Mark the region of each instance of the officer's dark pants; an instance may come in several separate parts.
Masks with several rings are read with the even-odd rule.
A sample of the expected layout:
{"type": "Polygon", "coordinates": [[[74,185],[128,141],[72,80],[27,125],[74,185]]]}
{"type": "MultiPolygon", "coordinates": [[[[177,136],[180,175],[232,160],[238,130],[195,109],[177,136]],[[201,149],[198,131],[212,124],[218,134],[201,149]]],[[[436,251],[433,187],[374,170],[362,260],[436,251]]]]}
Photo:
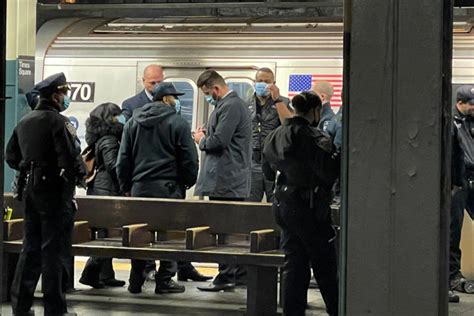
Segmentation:
{"type": "Polygon", "coordinates": [[[49,191],[44,189],[40,192],[28,188],[25,197],[24,236],[23,247],[16,270],[11,291],[13,313],[21,314],[29,311],[32,305],[34,292],[41,273],[43,277],[43,287],[44,315],[60,315],[67,312],[66,300],[63,291],[63,278],[67,278],[68,265],[67,264],[70,259],[71,251],[72,232],[75,210],[73,203],[73,188],[65,188],[49,191]]]}
{"type": "Polygon", "coordinates": [[[450,240],[450,247],[449,268],[450,280],[454,279],[461,276],[461,251],[460,246],[461,234],[463,222],[464,214],[464,210],[466,206],[467,194],[467,188],[462,188],[455,193],[452,197],[451,206],[450,240]]]}
{"type": "Polygon", "coordinates": [[[291,204],[276,200],[273,205],[273,209],[277,224],[281,227],[282,232],[281,239],[281,245],[286,255],[283,270],[283,315],[305,315],[305,310],[308,286],[310,279],[310,265],[317,281],[329,315],[338,315],[338,286],[335,244],[335,232],[329,220],[322,222],[316,218],[315,210],[308,208],[309,204],[291,204]]]}
{"type": "MultiPolygon", "coordinates": [[[[104,281],[108,280],[115,279],[115,274],[113,268],[112,262],[112,258],[98,257],[90,257],[86,263],[84,269],[81,276],[92,281],[104,281]]],[[[109,196],[114,195],[108,190],[104,190],[97,188],[92,188],[87,190],[87,195],[105,196],[109,196]]],[[[101,238],[106,236],[106,231],[100,231],[98,233],[101,238]]]]}
{"type": "MultiPolygon", "coordinates": [[[[174,181],[160,180],[161,181],[147,182],[137,182],[132,185],[131,195],[135,197],[145,197],[168,198],[182,199],[185,197],[185,193],[174,181]]],[[[130,284],[134,286],[140,286],[145,282],[144,273],[147,264],[146,260],[131,259],[131,263],[130,284]]],[[[167,282],[176,274],[177,268],[177,263],[173,261],[160,260],[160,266],[155,276],[156,283],[162,283],[167,282]]]]}
{"type": "MultiPolygon", "coordinates": [[[[218,275],[214,278],[213,283],[216,284],[225,284],[232,283],[238,285],[242,284],[246,284],[246,278],[247,272],[244,266],[232,264],[221,263],[219,266],[219,271],[218,275]]],[[[224,201],[244,201],[244,198],[233,198],[213,197],[209,197],[209,200],[224,201]]]]}
{"type": "Polygon", "coordinates": [[[261,164],[257,164],[256,162],[252,162],[251,185],[251,190],[249,198],[245,199],[248,201],[257,202],[262,202],[263,196],[265,194],[267,202],[272,202],[273,198],[274,182],[266,180],[263,174],[261,164]]]}

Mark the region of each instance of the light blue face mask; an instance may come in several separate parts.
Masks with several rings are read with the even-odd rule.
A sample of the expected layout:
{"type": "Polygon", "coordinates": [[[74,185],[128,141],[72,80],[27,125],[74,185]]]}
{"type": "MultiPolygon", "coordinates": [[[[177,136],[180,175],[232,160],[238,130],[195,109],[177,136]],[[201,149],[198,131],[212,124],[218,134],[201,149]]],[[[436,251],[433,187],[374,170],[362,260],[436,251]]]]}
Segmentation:
{"type": "Polygon", "coordinates": [[[217,103],[217,101],[210,95],[205,95],[205,98],[208,103],[215,106],[217,103]]]}
{"type": "Polygon", "coordinates": [[[125,125],[126,121],[126,119],[124,115],[123,114],[119,114],[121,115],[115,116],[115,117],[118,123],[123,124],[121,125],[125,125]]]}
{"type": "Polygon", "coordinates": [[[262,97],[266,97],[271,93],[265,88],[267,87],[267,83],[263,82],[257,82],[256,81],[255,86],[256,95],[262,97]]]}
{"type": "Polygon", "coordinates": [[[181,105],[180,100],[176,99],[175,100],[175,106],[174,104],[176,112],[176,113],[180,114],[181,112],[181,105]]]}
{"type": "Polygon", "coordinates": [[[60,112],[65,111],[70,106],[71,100],[69,96],[65,95],[64,94],[63,100],[63,104],[61,105],[60,112]]]}

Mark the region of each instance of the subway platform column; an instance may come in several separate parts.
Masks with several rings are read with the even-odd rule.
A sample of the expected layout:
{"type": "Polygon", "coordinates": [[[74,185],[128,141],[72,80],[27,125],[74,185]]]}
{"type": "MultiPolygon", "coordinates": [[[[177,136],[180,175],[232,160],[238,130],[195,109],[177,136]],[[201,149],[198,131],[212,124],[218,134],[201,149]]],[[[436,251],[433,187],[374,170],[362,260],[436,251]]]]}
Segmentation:
{"type": "MultiPolygon", "coordinates": [[[[35,66],[34,61],[36,42],[36,0],[7,0],[6,55],[6,96],[10,98],[6,101],[5,110],[5,146],[12,133],[14,127],[21,118],[30,111],[26,101],[25,93],[32,89],[34,82],[34,78],[35,66]]],[[[11,185],[14,175],[14,171],[5,166],[4,173],[4,187],[6,192],[11,191],[11,185]]]]}

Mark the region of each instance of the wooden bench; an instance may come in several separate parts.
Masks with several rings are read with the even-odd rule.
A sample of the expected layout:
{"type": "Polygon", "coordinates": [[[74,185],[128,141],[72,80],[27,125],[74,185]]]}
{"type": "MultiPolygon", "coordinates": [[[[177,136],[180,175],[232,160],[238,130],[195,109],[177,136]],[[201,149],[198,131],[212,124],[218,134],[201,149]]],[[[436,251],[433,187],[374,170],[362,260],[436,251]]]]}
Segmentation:
{"type": "MultiPolygon", "coordinates": [[[[278,230],[269,204],[239,202],[202,201],[109,197],[77,197],[78,209],[73,235],[73,254],[81,256],[96,256],[120,258],[149,259],[162,259],[178,261],[205,262],[238,264],[247,266],[247,315],[275,315],[277,307],[277,278],[278,268],[284,264],[284,255],[278,251],[278,230]],[[109,227],[122,228],[121,238],[96,238],[96,230],[109,227]],[[233,236],[248,236],[242,240],[233,236]]],[[[4,222],[4,234],[3,239],[4,263],[2,271],[4,279],[4,294],[8,291],[12,281],[14,268],[22,245],[22,230],[23,204],[14,200],[8,193],[5,197],[5,203],[14,209],[13,220],[4,222]]]]}

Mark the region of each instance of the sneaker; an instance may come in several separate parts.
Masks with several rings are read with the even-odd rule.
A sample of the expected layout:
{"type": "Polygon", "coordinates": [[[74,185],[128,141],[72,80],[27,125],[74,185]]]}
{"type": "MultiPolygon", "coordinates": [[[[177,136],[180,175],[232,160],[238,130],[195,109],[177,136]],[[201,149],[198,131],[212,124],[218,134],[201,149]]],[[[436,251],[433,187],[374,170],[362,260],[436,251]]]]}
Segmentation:
{"type": "Polygon", "coordinates": [[[155,281],[155,277],[156,271],[154,270],[152,270],[148,272],[144,272],[144,276],[146,281],[155,281]]]}
{"type": "Polygon", "coordinates": [[[169,281],[165,281],[157,283],[156,282],[155,292],[156,294],[173,293],[182,293],[185,291],[185,287],[170,279],[169,281]]]}
{"type": "Polygon", "coordinates": [[[127,289],[131,294],[138,294],[142,292],[142,286],[134,285],[130,284],[127,289]]]}

